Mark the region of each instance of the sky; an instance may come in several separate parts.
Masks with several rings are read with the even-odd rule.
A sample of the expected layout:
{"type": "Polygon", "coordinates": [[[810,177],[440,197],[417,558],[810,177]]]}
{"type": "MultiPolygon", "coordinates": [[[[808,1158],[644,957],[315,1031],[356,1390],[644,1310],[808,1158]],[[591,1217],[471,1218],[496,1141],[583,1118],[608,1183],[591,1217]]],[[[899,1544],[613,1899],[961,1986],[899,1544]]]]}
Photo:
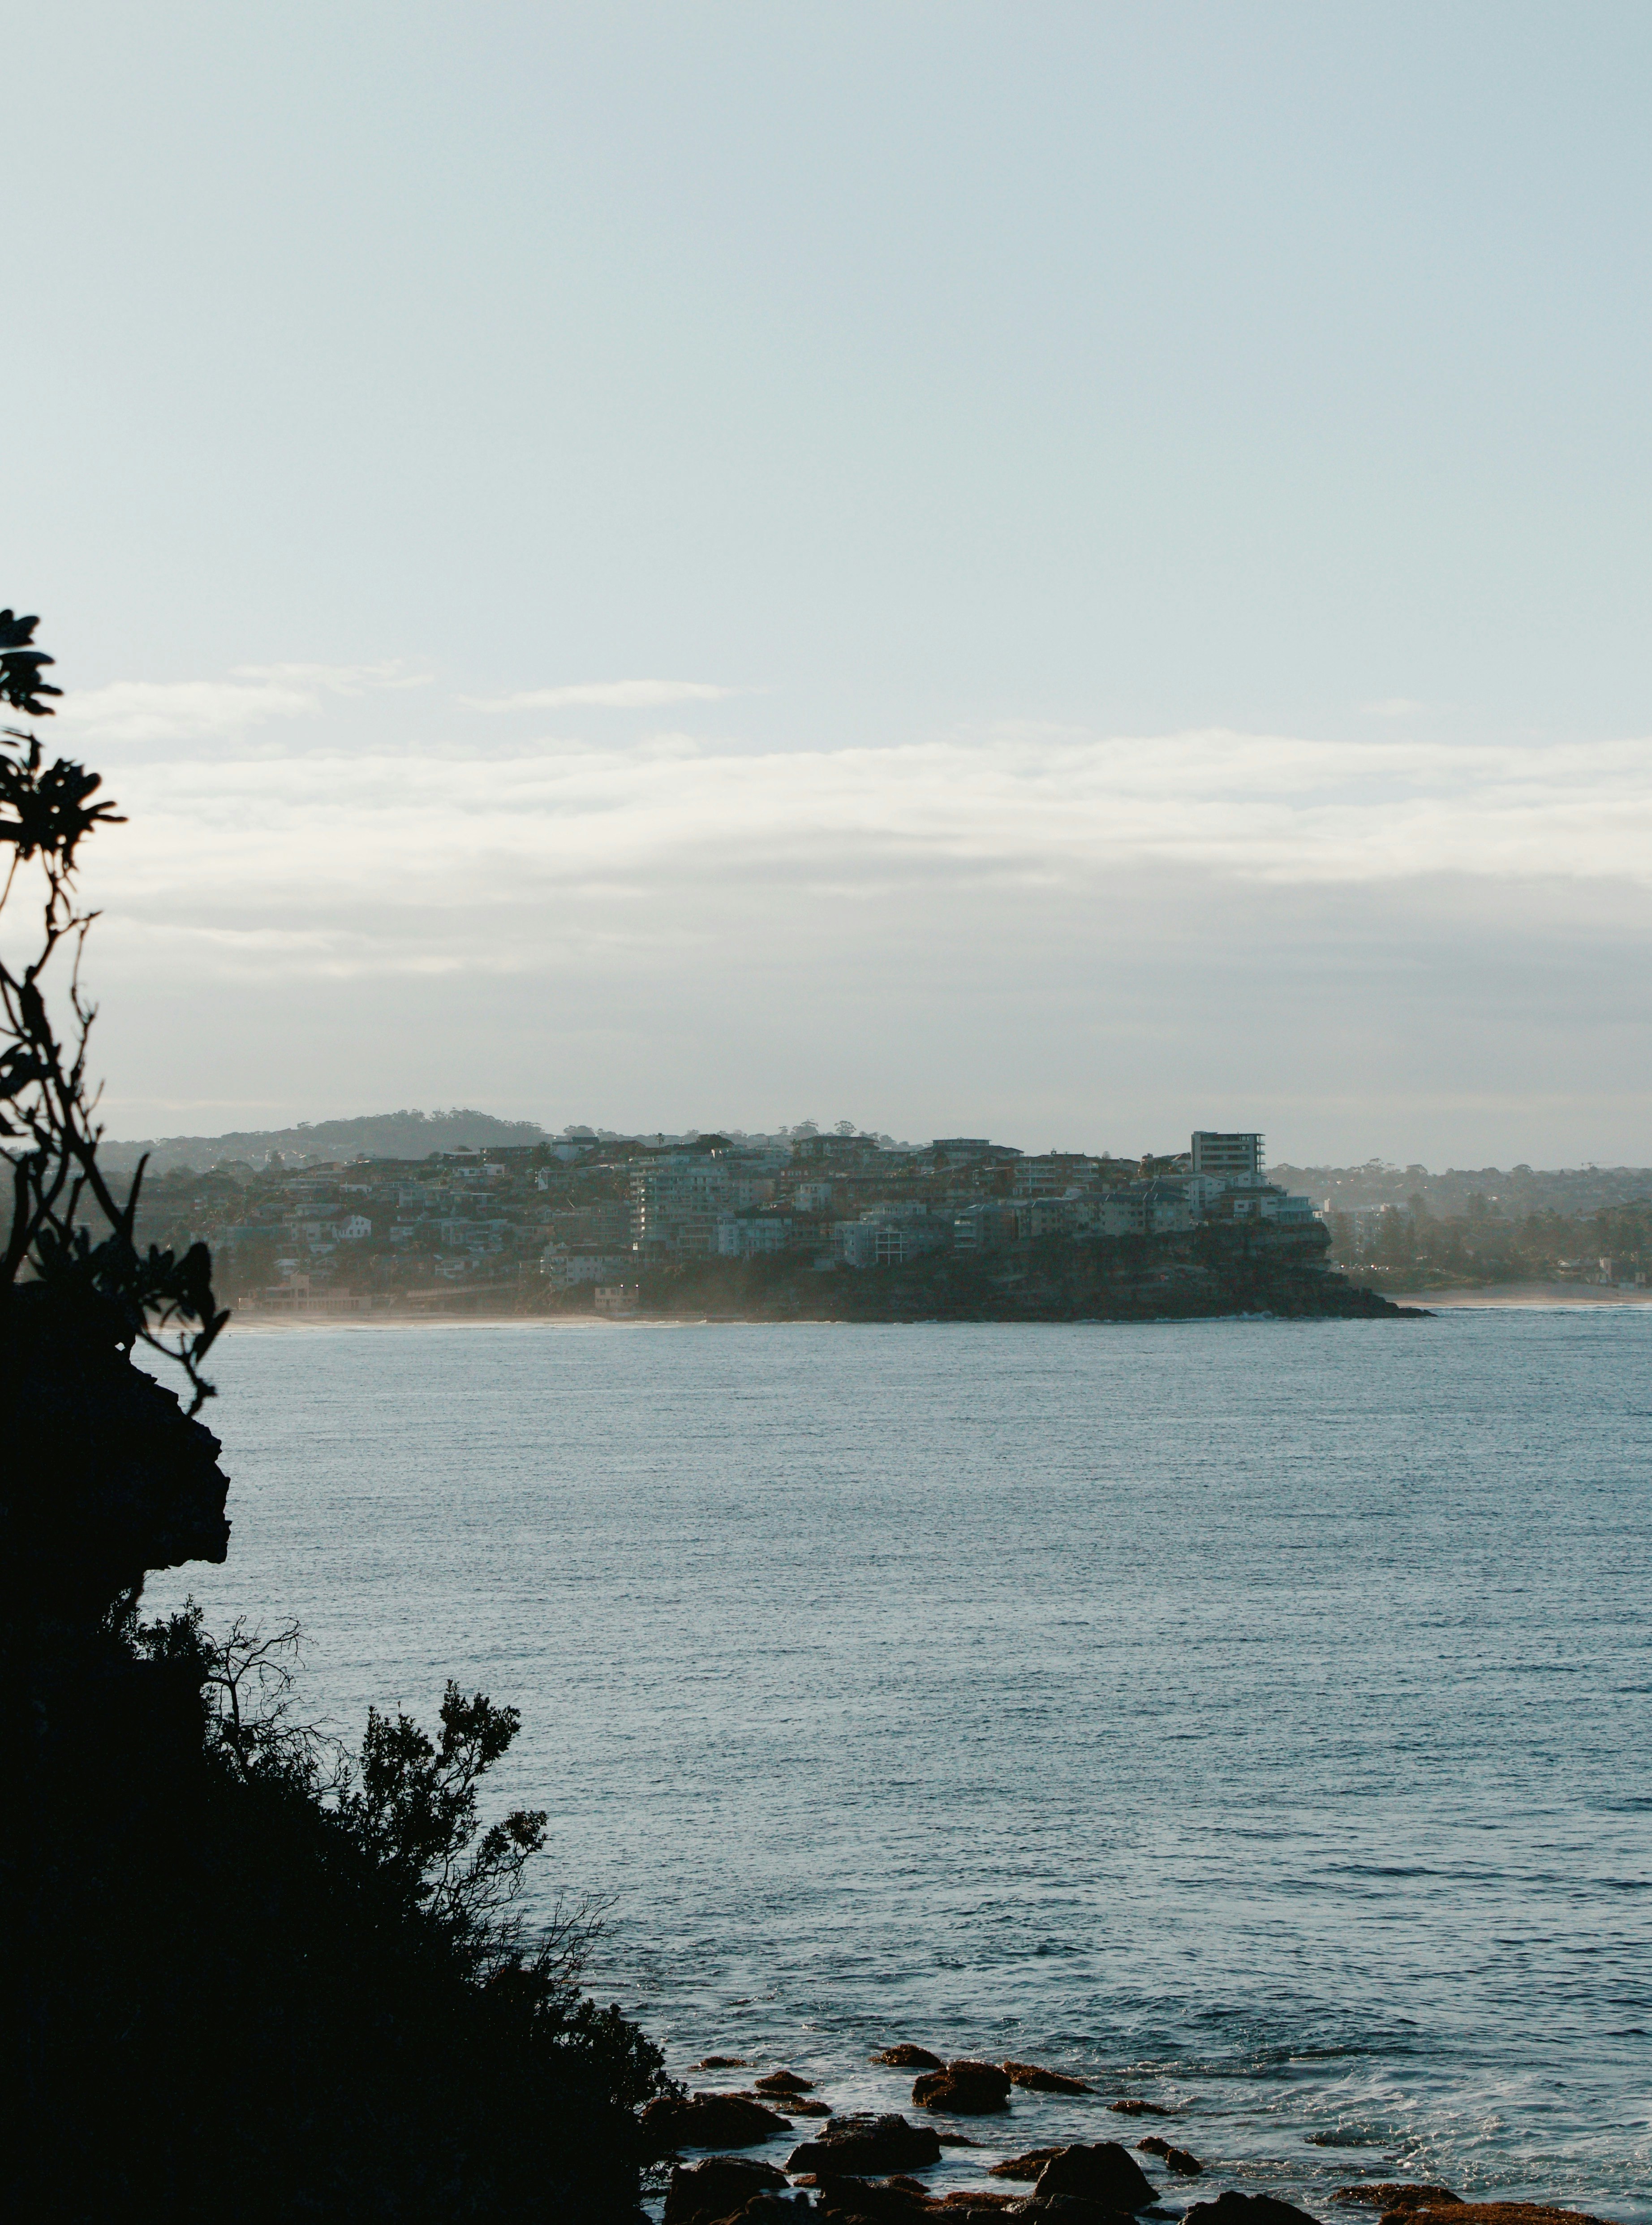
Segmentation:
{"type": "Polygon", "coordinates": [[[3,600],[38,612],[66,694],[51,739],[99,770],[130,819],[87,853],[105,1116],[115,1136],[212,1132],[416,1105],[638,1130],[855,1122],[904,1137],[984,1133],[1030,1148],[1176,1149],[1193,1125],[1262,1127],[1280,1159],[1466,1165],[1652,1162],[1652,751],[1649,195],[1652,13],[1639,6],[870,0],[106,5],[4,10],[12,228],[3,600]]]}

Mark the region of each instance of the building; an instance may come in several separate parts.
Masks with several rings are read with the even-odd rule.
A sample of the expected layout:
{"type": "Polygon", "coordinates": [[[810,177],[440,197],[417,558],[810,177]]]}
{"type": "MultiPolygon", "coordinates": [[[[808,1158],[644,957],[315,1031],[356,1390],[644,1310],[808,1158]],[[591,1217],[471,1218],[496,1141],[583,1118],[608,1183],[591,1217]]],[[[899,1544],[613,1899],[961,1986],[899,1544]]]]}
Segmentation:
{"type": "Polygon", "coordinates": [[[729,1213],[719,1217],[716,1225],[715,1250],[718,1256],[741,1258],[775,1256],[786,1249],[791,1235],[791,1220],[786,1216],[772,1214],[738,1215],[729,1213]]]}
{"type": "Polygon", "coordinates": [[[967,1208],[953,1220],[953,1247],[959,1252],[978,1253],[996,1250],[1017,1240],[1018,1225],[1017,1208],[1010,1204],[986,1201],[967,1208]]]}
{"type": "Polygon", "coordinates": [[[706,1152],[664,1153],[634,1168],[630,1176],[631,1236],[635,1247],[648,1253],[706,1257],[715,1252],[718,1219],[731,1202],[731,1172],[721,1158],[706,1152]]]}
{"type": "Polygon", "coordinates": [[[860,1268],[902,1264],[946,1245],[951,1238],[953,1223],[931,1220],[922,1207],[876,1208],[858,1222],[839,1221],[834,1231],[834,1252],[845,1265],[860,1268]]]}
{"type": "Polygon", "coordinates": [[[629,1254],[570,1252],[566,1246],[554,1243],[546,1246],[541,1255],[541,1271],[554,1289],[564,1290],[583,1284],[617,1282],[634,1262],[629,1254]]]}
{"type": "Polygon", "coordinates": [[[1014,1195],[1019,1199],[1061,1196],[1069,1190],[1087,1184],[1098,1171],[1098,1161],[1083,1154],[1053,1152],[1023,1157],[1014,1165],[1014,1195]]]}
{"type": "Polygon", "coordinates": [[[1263,1175],[1264,1136],[1259,1132],[1199,1132],[1192,1134],[1191,1168],[1192,1175],[1214,1176],[1227,1181],[1260,1178],[1263,1175]]]}

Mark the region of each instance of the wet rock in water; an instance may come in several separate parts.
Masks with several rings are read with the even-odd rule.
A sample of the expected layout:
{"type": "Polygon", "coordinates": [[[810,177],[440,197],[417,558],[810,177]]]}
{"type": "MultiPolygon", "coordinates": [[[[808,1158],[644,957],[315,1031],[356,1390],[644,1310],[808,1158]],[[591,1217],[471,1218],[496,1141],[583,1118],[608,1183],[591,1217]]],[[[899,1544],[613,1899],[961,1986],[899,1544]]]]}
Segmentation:
{"type": "Polygon", "coordinates": [[[908,2044],[900,2044],[874,2054],[870,2059],[875,2063],[890,2067],[928,2070],[943,2068],[942,2059],[924,2048],[908,2044]]]}
{"type": "Polygon", "coordinates": [[[649,2144],[655,2152],[679,2146],[719,2148],[740,2148],[761,2144],[791,2127],[789,2120],[761,2104],[739,2095],[696,2094],[686,2098],[661,2097],[646,2104],[639,2119],[649,2144]]]}
{"type": "Polygon", "coordinates": [[[1070,2095],[1088,2095],[1096,2091],[1092,2086],[1074,2076],[1029,2063],[1007,2061],[1001,2066],[1012,2084],[1030,2090],[1070,2095]]]}
{"type": "Polygon", "coordinates": [[[1175,2113],[1167,2108],[1136,2097],[1125,2097],[1113,2101],[1107,2105],[1111,2112],[1134,2116],[1147,2115],[1168,2116],[1175,2113]]]}
{"type": "Polygon", "coordinates": [[[707,2221],[707,2225],[798,2225],[801,2219],[812,2214],[806,2195],[763,2192],[750,2198],[739,2209],[714,2221],[707,2221]]]}
{"type": "Polygon", "coordinates": [[[1183,2225],[1320,2225],[1308,2213],[1275,2197],[1263,2195],[1245,2195],[1229,2190],[1213,2201],[1193,2204],[1184,2215],[1183,2225]]]}
{"type": "Polygon", "coordinates": [[[775,2166],[754,2158],[716,2155],[697,2164],[675,2167],[672,2173],[663,2210],[664,2225],[702,2225],[737,2211],[754,2196],[767,2191],[788,2192],[786,2177],[775,2166]]]}
{"type": "Polygon", "coordinates": [[[1205,2166],[1187,2151],[1168,2142],[1161,2136],[1150,2134],[1136,2143],[1138,2152],[1151,2153],[1162,2160],[1170,2171],[1180,2176],[1190,2177],[1200,2175],[1205,2166]]]}
{"type": "Polygon", "coordinates": [[[712,2055],[691,2066],[693,2070],[706,2070],[750,2067],[746,2059],[712,2055]]]}
{"type": "Polygon", "coordinates": [[[960,2133],[942,2131],[936,2135],[943,2147],[980,2148],[984,2144],[972,2137],[960,2133]]]}
{"type": "Polygon", "coordinates": [[[940,2160],[940,2143],[932,2128],[914,2125],[899,2114],[876,2115],[848,2115],[832,2119],[818,2138],[798,2146],[788,2158],[786,2167],[789,2173],[814,2173],[823,2181],[843,2176],[875,2177],[928,2167],[940,2160]]]}
{"type": "Polygon", "coordinates": [[[977,2214],[992,2214],[1017,2210],[1020,2206],[1019,2196],[992,2190],[953,2190],[940,2198],[940,2208],[951,2217],[959,2210],[973,2211],[977,2214]]]}
{"type": "Polygon", "coordinates": [[[824,2187],[820,2198],[819,2214],[839,2225],[915,2225],[937,2213],[939,2207],[921,2187],[897,2178],[875,2183],[852,2177],[832,2180],[824,2187]]]}
{"type": "Polygon", "coordinates": [[[1479,2203],[1453,2198],[1430,2205],[1398,2207],[1383,2212],[1379,2225],[1446,2225],[1448,2220],[1451,2225],[1611,2225],[1611,2222],[1572,2209],[1521,2201],[1479,2203]]]}
{"type": "Polygon", "coordinates": [[[1116,2212],[1132,2212],[1153,2203],[1155,2190],[1130,2152],[1118,2142],[1103,2142],[1092,2144],[1074,2144],[1060,2149],[1045,2165],[1039,2176],[1032,2199],[1041,2203],[1058,2196],[1081,2200],[1116,2212]]]}
{"type": "Polygon", "coordinates": [[[1385,2182],[1337,2189],[1330,2198],[1336,2203],[1368,2206],[1384,2211],[1461,2205],[1463,2198],[1445,2187],[1436,2184],[1385,2182]]]}
{"type": "Polygon", "coordinates": [[[829,2104],[794,2095],[787,2097],[784,2105],[787,2114],[791,2116],[807,2116],[828,2118],[833,2114],[829,2104]]]}
{"type": "Polygon", "coordinates": [[[995,2064],[962,2059],[920,2076],[914,2084],[911,2096],[915,2104],[933,2111],[958,2114],[986,2114],[1008,2108],[1010,2082],[1006,2073],[995,2064]]]}
{"type": "Polygon", "coordinates": [[[813,2090],[811,2082],[805,2081],[788,2070],[781,2070],[756,2078],[753,2082],[755,2090],[761,2094],[784,2096],[807,2095],[813,2090]]]}
{"type": "Polygon", "coordinates": [[[1038,2148],[990,2166],[990,2175],[997,2177],[1030,2181],[1036,2180],[1049,2160],[1062,2152],[1060,2145],[1038,2148]]]}

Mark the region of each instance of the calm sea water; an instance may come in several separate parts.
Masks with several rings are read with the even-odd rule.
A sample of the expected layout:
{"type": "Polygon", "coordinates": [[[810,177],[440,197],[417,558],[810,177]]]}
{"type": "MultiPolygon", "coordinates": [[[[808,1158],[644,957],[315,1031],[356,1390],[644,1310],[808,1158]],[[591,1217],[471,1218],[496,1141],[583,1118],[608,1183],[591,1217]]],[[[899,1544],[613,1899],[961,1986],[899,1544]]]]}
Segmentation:
{"type": "MultiPolygon", "coordinates": [[[[1652,1309],[1463,1313],[1422,1323],[845,1327],[549,1325],[245,1330],[225,1340],[212,1420],[235,1481],[231,1563],[153,1585],[149,1601],[303,1619],[317,1704],[356,1728],[370,1701],[433,1718],[446,1674],[520,1706],[525,1724],[504,1791],[552,1813],[545,1891],[611,1899],[597,1987],[641,2016],[680,2070],[711,2051],[812,2073],[835,2104],[902,2106],[906,2082],[865,2060],[888,2041],[1049,2061],[1181,2110],[1173,2133],[1209,2165],[1199,2194],[1229,2184],[1308,2200],[1362,2177],[1413,2175],[1652,2221],[1652,1640],[1646,1612],[1652,1547],[1652,1309]]],[[[1018,2097],[1010,2120],[972,2127],[997,2152],[1122,2131],[1100,2104],[1018,2097]]],[[[958,2153],[937,2183],[979,2180],[958,2153]]]]}

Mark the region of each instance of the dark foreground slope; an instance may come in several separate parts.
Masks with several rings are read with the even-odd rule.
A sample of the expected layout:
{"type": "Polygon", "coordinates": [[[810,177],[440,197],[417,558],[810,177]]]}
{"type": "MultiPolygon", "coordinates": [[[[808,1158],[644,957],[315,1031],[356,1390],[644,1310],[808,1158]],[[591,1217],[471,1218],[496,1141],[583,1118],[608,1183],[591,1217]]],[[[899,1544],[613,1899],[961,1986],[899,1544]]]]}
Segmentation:
{"type": "Polygon", "coordinates": [[[1171,1237],[1044,1239],[973,1256],[934,1252],[896,1266],[826,1271],[785,1254],[771,1260],[711,1259],[644,1271],[638,1282],[642,1310],[748,1319],[1048,1321],[1206,1318],[1254,1313],[1294,1318],[1415,1317],[1415,1309],[1400,1307],[1325,1267],[1326,1231],[1316,1222],[1303,1229],[1207,1227],[1171,1237]]]}
{"type": "Polygon", "coordinates": [[[522,1857],[543,1840],[544,1816],[518,1814],[480,1835],[472,1788],[515,1732],[515,1714],[448,1689],[440,1746],[402,1717],[372,1719],[363,1753],[342,1783],[324,1745],[282,1719],[256,1723],[224,1713],[220,1661],[192,1616],[144,1628],[136,1606],[149,1569],[225,1557],[229,1531],[217,1440],[130,1358],[117,1318],[39,1283],[0,1294],[0,1525],[7,1574],[0,1607],[0,1764],[9,1791],[0,1836],[0,1914],[9,2005],[0,2054],[0,2190],[13,2218],[62,2221],[165,2218],[174,2225],[225,2215],[326,2221],[620,2221],[638,2218],[639,2105],[667,2089],[657,2051],[621,2017],[581,1994],[565,1935],[542,1943],[512,1925],[506,1904],[522,1857]]]}

